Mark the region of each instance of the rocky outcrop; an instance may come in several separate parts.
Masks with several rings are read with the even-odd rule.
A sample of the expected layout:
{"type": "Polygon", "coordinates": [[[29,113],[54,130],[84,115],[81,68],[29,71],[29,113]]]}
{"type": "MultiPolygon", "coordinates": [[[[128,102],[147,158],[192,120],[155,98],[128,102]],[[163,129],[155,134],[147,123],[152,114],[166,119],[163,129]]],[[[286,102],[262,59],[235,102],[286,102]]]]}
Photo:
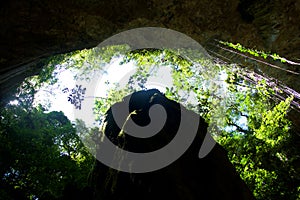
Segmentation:
{"type": "MultiPolygon", "coordinates": [[[[262,0],[249,1],[243,0],[226,0],[222,1],[216,0],[191,0],[187,1],[181,0],[122,0],[118,1],[112,0],[108,1],[88,0],[67,0],[63,1],[53,0],[38,1],[34,0],[11,0],[0,3],[0,79],[0,92],[2,97],[26,77],[38,73],[42,65],[43,59],[52,55],[95,46],[105,39],[121,31],[144,26],[156,26],[169,28],[181,32],[190,36],[201,44],[204,44],[206,48],[210,48],[206,42],[213,37],[226,41],[239,42],[249,47],[275,52],[295,61],[299,60],[300,48],[300,42],[299,38],[300,4],[297,0],[276,1],[262,0]]],[[[292,85],[298,79],[290,74],[272,69],[272,75],[283,77],[288,85],[292,85]]],[[[300,71],[298,67],[291,66],[292,70],[300,71]]]]}
{"type": "MultiPolygon", "coordinates": [[[[200,199],[249,200],[254,198],[244,182],[241,179],[228,159],[226,151],[221,146],[217,144],[207,156],[201,159],[197,156],[207,132],[207,125],[204,120],[200,118],[199,124],[189,124],[189,127],[198,126],[197,134],[190,147],[184,153],[181,157],[171,164],[158,170],[145,173],[130,173],[118,171],[110,168],[98,161],[92,174],[93,180],[91,185],[94,189],[94,199],[136,200],[141,199],[149,200],[156,199],[197,200],[200,199]]],[[[142,153],[154,151],[163,147],[173,140],[182,121],[181,116],[180,105],[177,103],[168,99],[157,90],[153,90],[135,92],[131,97],[129,111],[136,111],[132,118],[136,124],[145,126],[150,122],[148,114],[149,108],[156,104],[160,104],[165,108],[167,115],[167,119],[165,124],[161,130],[154,136],[146,139],[133,137],[125,133],[120,135],[120,129],[117,125],[112,114],[112,108],[107,112],[106,123],[103,130],[107,137],[118,146],[129,151],[142,153]]],[[[118,161],[121,166],[126,158],[126,154],[122,155],[116,150],[116,158],[122,158],[118,161]]],[[[191,111],[184,109],[185,114],[188,118],[196,114],[191,111]]],[[[102,146],[105,140],[97,145],[102,152],[97,152],[103,154],[102,146]]],[[[129,163],[133,169],[135,160],[129,163]]],[[[184,133],[188,135],[192,128],[184,133]]],[[[145,132],[139,132],[140,136],[145,132]]],[[[125,104],[124,101],[120,104],[125,104]]]]}

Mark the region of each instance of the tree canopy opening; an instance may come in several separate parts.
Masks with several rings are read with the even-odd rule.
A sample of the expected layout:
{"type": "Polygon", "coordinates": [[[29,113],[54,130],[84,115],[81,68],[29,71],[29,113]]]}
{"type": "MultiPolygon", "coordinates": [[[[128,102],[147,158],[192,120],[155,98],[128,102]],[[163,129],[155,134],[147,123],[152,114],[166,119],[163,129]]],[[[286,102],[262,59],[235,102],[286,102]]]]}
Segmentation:
{"type": "MultiPolygon", "coordinates": [[[[95,162],[93,148],[93,135],[97,133],[105,115],[110,106],[119,101],[125,96],[136,91],[149,89],[155,87],[163,92],[167,97],[184,105],[204,118],[211,127],[210,132],[216,141],[226,149],[230,160],[257,199],[300,199],[299,152],[299,133],[287,116],[290,111],[300,112],[300,95],[282,82],[244,64],[233,63],[230,58],[199,56],[199,52],[186,52],[190,57],[181,56],[184,50],[158,49],[140,49],[128,52],[127,45],[100,47],[86,49],[52,57],[45,62],[45,66],[39,75],[27,78],[0,113],[1,146],[0,157],[1,180],[0,199],[58,199],[63,197],[71,186],[81,191],[91,189],[90,175],[95,162]],[[89,122],[77,117],[76,112],[85,109],[84,104],[88,101],[93,103],[93,121],[89,122]],[[103,81],[98,83],[96,90],[89,92],[88,86],[92,78],[100,74],[103,81]],[[172,82],[164,82],[160,85],[153,85],[153,80],[162,79],[161,73],[166,73],[172,82]],[[62,107],[71,108],[70,113],[66,110],[59,112],[62,107]],[[121,76],[114,82],[108,81],[114,77],[121,76]],[[129,75],[123,80],[124,73],[129,75]],[[115,70],[108,70],[113,66],[115,70]],[[125,67],[129,70],[122,71],[125,67]]],[[[276,54],[270,54],[255,50],[251,50],[231,43],[219,42],[227,48],[237,49],[241,55],[260,57],[264,63],[270,64],[268,57],[282,62],[291,62],[276,54]]]]}

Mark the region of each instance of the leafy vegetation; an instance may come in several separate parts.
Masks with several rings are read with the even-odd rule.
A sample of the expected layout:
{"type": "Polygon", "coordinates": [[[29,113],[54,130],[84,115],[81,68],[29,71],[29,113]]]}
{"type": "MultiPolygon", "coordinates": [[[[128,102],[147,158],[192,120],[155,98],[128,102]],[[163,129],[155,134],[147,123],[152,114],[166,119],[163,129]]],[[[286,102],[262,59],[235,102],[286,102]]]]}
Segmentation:
{"type": "Polygon", "coordinates": [[[297,187],[299,184],[296,171],[292,161],[296,158],[299,152],[296,148],[289,149],[294,146],[292,134],[290,130],[291,122],[285,118],[293,97],[289,97],[284,101],[282,101],[277,104],[271,101],[269,97],[270,91],[263,82],[253,90],[247,90],[236,94],[236,103],[229,107],[226,117],[228,128],[217,137],[218,142],[228,150],[231,161],[236,167],[241,176],[246,182],[254,194],[257,199],[296,199],[299,194],[297,187]],[[245,120],[245,125],[238,121],[243,116],[245,120]]]}
{"type": "Polygon", "coordinates": [[[286,63],[286,59],[281,57],[277,54],[276,53],[270,54],[271,53],[266,53],[263,51],[259,51],[255,49],[251,49],[243,47],[240,43],[235,44],[228,42],[219,41],[220,43],[233,48],[234,49],[239,50],[239,51],[244,53],[248,53],[254,56],[259,57],[263,57],[265,60],[268,57],[270,57],[274,59],[275,60],[279,60],[284,63],[285,61],[286,63]]]}
{"type": "Polygon", "coordinates": [[[286,116],[294,97],[290,95],[282,100],[275,97],[279,93],[283,93],[278,85],[272,85],[268,78],[261,79],[257,74],[246,71],[241,72],[241,68],[231,65],[216,63],[206,60],[187,61],[173,52],[165,50],[142,50],[129,53],[125,61],[135,60],[137,67],[137,71],[132,77],[126,90],[120,90],[116,87],[110,91],[107,99],[96,101],[96,110],[100,111],[98,115],[103,115],[107,109],[106,105],[110,105],[120,100],[123,95],[127,95],[136,90],[144,89],[148,78],[155,75],[155,66],[172,66],[173,87],[167,88],[165,92],[166,96],[184,104],[202,116],[211,124],[217,124],[220,131],[211,132],[217,141],[228,150],[230,159],[257,199],[295,199],[299,197],[299,180],[297,167],[294,161],[298,159],[299,151],[295,145],[294,134],[291,130],[292,125],[286,116]],[[197,100],[196,104],[187,100],[190,92],[195,92],[197,100]],[[222,72],[227,74],[227,79],[222,81],[219,76],[222,72]],[[228,90],[223,90],[225,81],[228,90]],[[206,70],[200,70],[204,65],[206,70]],[[182,89],[186,93],[181,93],[182,89]],[[135,84],[137,82],[143,84],[135,84]]]}
{"type": "Polygon", "coordinates": [[[244,53],[248,53],[256,57],[261,57],[265,59],[270,58],[271,58],[276,61],[277,60],[283,63],[287,63],[295,65],[300,65],[300,63],[297,63],[289,60],[283,57],[282,57],[275,53],[261,51],[254,49],[247,48],[243,46],[239,43],[235,44],[230,42],[219,41],[219,43],[237,50],[240,52],[244,53]]]}
{"type": "Polygon", "coordinates": [[[29,109],[18,105],[9,105],[1,111],[1,116],[0,127],[1,132],[0,136],[1,146],[1,184],[0,195],[1,199],[34,199],[37,197],[41,197],[47,194],[56,197],[61,197],[65,188],[68,184],[76,185],[79,189],[87,186],[88,180],[88,174],[91,170],[94,159],[85,148],[80,139],[76,134],[76,130],[70,122],[62,112],[55,112],[45,113],[41,106],[29,109]]]}
{"type": "MultiPolygon", "coordinates": [[[[117,84],[108,91],[105,97],[95,97],[94,113],[97,121],[101,123],[107,109],[113,104],[134,91],[146,89],[148,80],[159,73],[159,68],[169,69],[173,81],[172,86],[166,86],[164,92],[167,97],[183,104],[203,117],[209,124],[218,126],[219,131],[210,132],[218,142],[228,150],[229,158],[254,194],[257,199],[295,199],[300,198],[300,182],[298,162],[299,162],[299,151],[297,144],[297,135],[293,131],[292,123],[287,119],[287,114],[292,105],[294,109],[298,109],[299,105],[293,92],[274,80],[247,70],[235,65],[209,59],[199,52],[188,50],[174,50],[142,49],[128,52],[128,45],[78,51],[54,57],[46,62],[46,66],[39,76],[28,79],[20,86],[15,97],[18,101],[17,105],[9,104],[0,111],[0,139],[1,143],[0,160],[1,180],[0,199],[15,199],[17,195],[31,199],[41,198],[46,195],[51,195],[54,199],[62,197],[68,185],[73,184],[80,190],[88,186],[88,179],[94,163],[94,157],[82,143],[93,143],[92,139],[98,128],[87,128],[82,120],[71,121],[61,112],[49,112],[45,106],[34,106],[34,96],[38,90],[46,85],[51,92],[51,85],[57,84],[57,75],[63,71],[70,70],[74,72],[74,79],[89,79],[90,75],[98,71],[105,72],[107,64],[115,58],[120,58],[120,66],[130,63],[134,64],[136,72],[129,78],[127,85],[121,89],[117,84]]],[[[223,42],[223,44],[255,56],[270,57],[283,61],[287,59],[259,51],[247,49],[239,45],[223,42]]],[[[62,86],[60,90],[70,91],[62,86]]],[[[80,85],[76,87],[85,91],[80,85]]]]}

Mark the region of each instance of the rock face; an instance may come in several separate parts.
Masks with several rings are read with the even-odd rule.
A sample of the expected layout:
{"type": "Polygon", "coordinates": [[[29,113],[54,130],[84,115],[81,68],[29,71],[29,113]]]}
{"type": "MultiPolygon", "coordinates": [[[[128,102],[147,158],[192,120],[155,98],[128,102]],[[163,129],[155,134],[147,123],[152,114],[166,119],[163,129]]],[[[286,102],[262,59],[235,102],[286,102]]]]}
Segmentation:
{"type": "MultiPolygon", "coordinates": [[[[168,0],[164,1],[158,0],[122,0],[118,1],[104,0],[67,0],[63,1],[53,0],[38,1],[16,0],[0,2],[0,78],[0,93],[2,97],[18,83],[26,77],[37,73],[42,66],[42,59],[53,55],[79,49],[94,47],[105,39],[116,33],[133,28],[151,26],[166,27],[188,35],[209,49],[209,40],[215,38],[227,41],[239,42],[249,47],[277,53],[295,61],[299,60],[300,32],[299,24],[300,18],[300,3],[296,0],[275,1],[263,0],[248,1],[244,0],[226,0],[222,1],[216,0],[168,0]]],[[[297,79],[290,74],[274,69],[272,75],[280,77],[289,85],[293,86],[297,79]]],[[[291,66],[291,69],[299,72],[299,68],[291,66]]]]}
{"type": "MultiPolygon", "coordinates": [[[[220,145],[215,145],[211,152],[205,157],[201,159],[198,158],[198,153],[206,133],[207,124],[200,118],[197,135],[193,142],[186,152],[178,159],[174,162],[166,167],[155,171],[144,173],[127,173],[114,170],[98,162],[92,174],[93,179],[92,184],[94,188],[94,199],[136,200],[141,199],[149,200],[156,199],[176,199],[181,200],[215,199],[241,200],[255,199],[245,184],[240,178],[235,169],[228,159],[225,151],[220,145]]],[[[156,104],[160,104],[165,108],[168,115],[166,123],[159,133],[150,138],[137,139],[127,134],[120,136],[120,129],[116,124],[112,115],[111,108],[108,112],[104,129],[106,136],[117,145],[133,152],[148,152],[161,148],[173,139],[179,126],[180,120],[180,105],[177,103],[168,99],[157,90],[150,90],[137,92],[132,95],[129,108],[130,112],[136,110],[133,120],[139,125],[147,125],[150,121],[147,114],[150,107],[156,104]]],[[[191,115],[196,114],[187,110],[183,110],[191,115]]],[[[102,143],[98,143],[101,150],[102,143]]]]}

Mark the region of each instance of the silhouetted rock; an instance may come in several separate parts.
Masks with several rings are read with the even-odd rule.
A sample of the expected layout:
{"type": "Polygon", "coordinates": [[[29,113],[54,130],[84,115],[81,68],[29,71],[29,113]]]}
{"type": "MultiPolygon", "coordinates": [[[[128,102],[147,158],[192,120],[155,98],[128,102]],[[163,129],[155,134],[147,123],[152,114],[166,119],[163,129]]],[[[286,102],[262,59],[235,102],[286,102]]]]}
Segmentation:
{"type": "MultiPolygon", "coordinates": [[[[145,173],[128,173],[115,170],[108,167],[98,161],[93,172],[93,186],[95,190],[95,194],[94,199],[133,200],[174,199],[191,200],[208,199],[239,200],[254,199],[251,193],[244,182],[240,178],[235,169],[228,159],[226,152],[220,145],[216,144],[210,153],[205,157],[201,159],[198,156],[200,147],[207,132],[207,124],[201,117],[196,137],[186,152],[178,159],[168,166],[156,171],[145,173]]],[[[180,122],[180,105],[174,101],[168,99],[161,93],[157,90],[154,89],[150,90],[137,92],[132,95],[129,108],[130,112],[136,110],[133,120],[136,124],[145,126],[150,122],[148,114],[149,108],[155,104],[163,105],[168,115],[165,125],[158,134],[150,138],[138,139],[126,134],[119,136],[120,129],[116,124],[112,115],[112,108],[107,112],[106,123],[104,130],[106,135],[114,144],[131,151],[136,152],[146,152],[161,148],[173,139],[178,129],[180,122]]],[[[191,115],[197,115],[193,112],[185,109],[184,111],[191,115]]],[[[101,150],[101,141],[99,144],[101,150]]]]}

